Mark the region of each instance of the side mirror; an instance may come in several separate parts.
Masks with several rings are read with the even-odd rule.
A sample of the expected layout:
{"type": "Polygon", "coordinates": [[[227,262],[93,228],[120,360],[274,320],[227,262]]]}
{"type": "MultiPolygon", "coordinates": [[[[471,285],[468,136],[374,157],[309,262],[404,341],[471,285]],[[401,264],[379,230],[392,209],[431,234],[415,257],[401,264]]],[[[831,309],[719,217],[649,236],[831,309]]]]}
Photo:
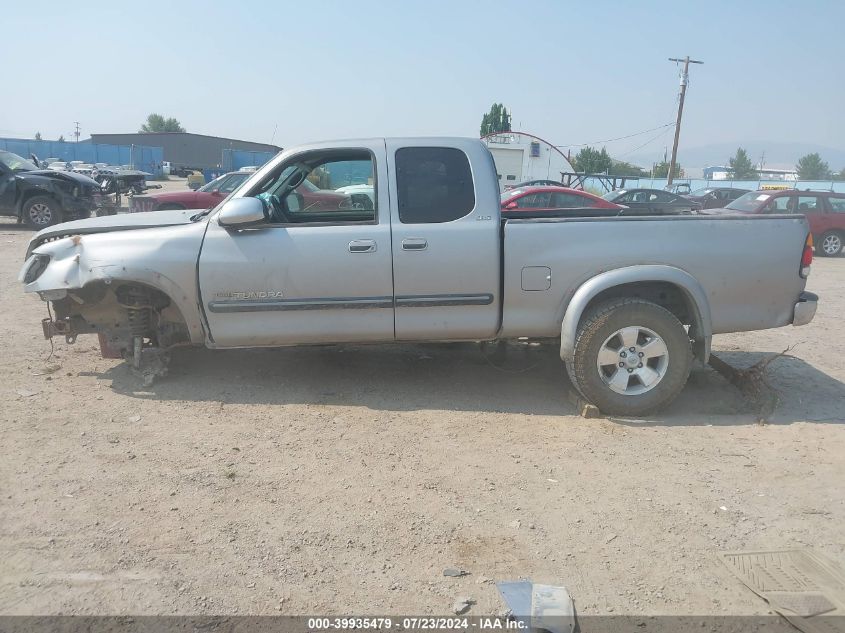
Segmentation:
{"type": "Polygon", "coordinates": [[[265,208],[264,204],[260,199],[252,197],[244,197],[232,199],[225,203],[218,214],[218,221],[220,225],[226,228],[244,228],[266,222],[265,208]]]}
{"type": "Polygon", "coordinates": [[[508,203],[505,207],[506,210],[518,209],[518,203],[515,201],[508,203]]]}

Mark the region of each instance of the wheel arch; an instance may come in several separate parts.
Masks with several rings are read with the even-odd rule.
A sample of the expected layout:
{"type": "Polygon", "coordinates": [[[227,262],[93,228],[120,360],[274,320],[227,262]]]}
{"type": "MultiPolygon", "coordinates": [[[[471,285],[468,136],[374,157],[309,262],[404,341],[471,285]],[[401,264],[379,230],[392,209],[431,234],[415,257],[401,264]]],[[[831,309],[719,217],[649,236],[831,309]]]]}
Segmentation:
{"type": "Polygon", "coordinates": [[[120,274],[113,277],[105,276],[90,280],[89,284],[101,283],[115,287],[130,285],[144,286],[165,296],[170,302],[170,306],[175,309],[184,323],[191,343],[196,345],[201,344],[205,341],[205,332],[196,302],[191,300],[191,296],[173,280],[166,276],[144,269],[129,269],[123,268],[120,274]]]}
{"type": "Polygon", "coordinates": [[[23,210],[27,201],[35,197],[47,197],[53,200],[62,208],[61,201],[52,188],[28,187],[21,191],[16,204],[16,210],[19,218],[23,218],[23,210]]]}
{"type": "Polygon", "coordinates": [[[584,315],[590,307],[607,299],[626,296],[647,298],[664,307],[677,316],[682,322],[690,325],[690,334],[694,341],[695,356],[701,363],[706,363],[709,357],[712,334],[712,321],[706,293],[700,284],[690,273],[675,267],[663,265],[638,265],[604,272],[589,279],[576,290],[566,307],[561,324],[561,338],[560,357],[566,362],[572,357],[579,326],[584,315]]]}

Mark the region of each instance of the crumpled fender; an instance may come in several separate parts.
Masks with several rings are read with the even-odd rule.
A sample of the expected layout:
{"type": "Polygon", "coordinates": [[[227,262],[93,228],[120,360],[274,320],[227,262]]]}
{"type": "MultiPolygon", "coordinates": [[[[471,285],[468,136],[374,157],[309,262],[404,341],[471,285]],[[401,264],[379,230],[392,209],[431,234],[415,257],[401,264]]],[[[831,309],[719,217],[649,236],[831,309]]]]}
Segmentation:
{"type": "Polygon", "coordinates": [[[45,270],[32,282],[24,285],[24,292],[39,294],[43,300],[53,301],[64,298],[69,290],[80,289],[89,284],[99,282],[107,283],[130,282],[145,284],[166,294],[183,315],[192,344],[203,344],[205,337],[196,284],[196,263],[205,226],[201,223],[189,226],[161,228],[138,231],[128,231],[87,235],[75,235],[42,244],[33,250],[20,272],[19,280],[22,284],[26,274],[38,256],[50,256],[50,261],[45,270]]]}

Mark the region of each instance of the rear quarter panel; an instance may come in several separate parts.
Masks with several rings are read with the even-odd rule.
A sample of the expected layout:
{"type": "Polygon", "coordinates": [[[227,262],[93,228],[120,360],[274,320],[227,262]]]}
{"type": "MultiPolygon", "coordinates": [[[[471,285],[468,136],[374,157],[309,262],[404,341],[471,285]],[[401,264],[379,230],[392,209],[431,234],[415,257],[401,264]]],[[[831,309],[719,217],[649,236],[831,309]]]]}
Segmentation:
{"type": "Polygon", "coordinates": [[[758,330],[791,324],[793,305],[806,283],[799,275],[800,260],[808,228],[806,218],[791,216],[669,216],[566,219],[508,220],[504,229],[504,286],[503,337],[525,336],[556,337],[566,308],[575,291],[587,280],[605,271],[645,264],[659,264],[676,267],[691,274],[704,289],[709,303],[714,333],[758,330]],[[551,288],[543,291],[522,290],[522,269],[531,265],[551,268],[551,288]]]}

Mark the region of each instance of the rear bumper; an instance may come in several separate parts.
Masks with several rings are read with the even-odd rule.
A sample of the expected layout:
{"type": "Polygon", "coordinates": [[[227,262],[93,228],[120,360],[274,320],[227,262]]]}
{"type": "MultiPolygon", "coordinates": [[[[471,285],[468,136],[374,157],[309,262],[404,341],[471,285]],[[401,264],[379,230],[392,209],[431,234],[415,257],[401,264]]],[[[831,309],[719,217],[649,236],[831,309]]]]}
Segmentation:
{"type": "Polygon", "coordinates": [[[798,302],[794,305],[792,325],[797,326],[806,325],[812,321],[816,313],[818,301],[818,295],[808,292],[801,292],[798,302]]]}

